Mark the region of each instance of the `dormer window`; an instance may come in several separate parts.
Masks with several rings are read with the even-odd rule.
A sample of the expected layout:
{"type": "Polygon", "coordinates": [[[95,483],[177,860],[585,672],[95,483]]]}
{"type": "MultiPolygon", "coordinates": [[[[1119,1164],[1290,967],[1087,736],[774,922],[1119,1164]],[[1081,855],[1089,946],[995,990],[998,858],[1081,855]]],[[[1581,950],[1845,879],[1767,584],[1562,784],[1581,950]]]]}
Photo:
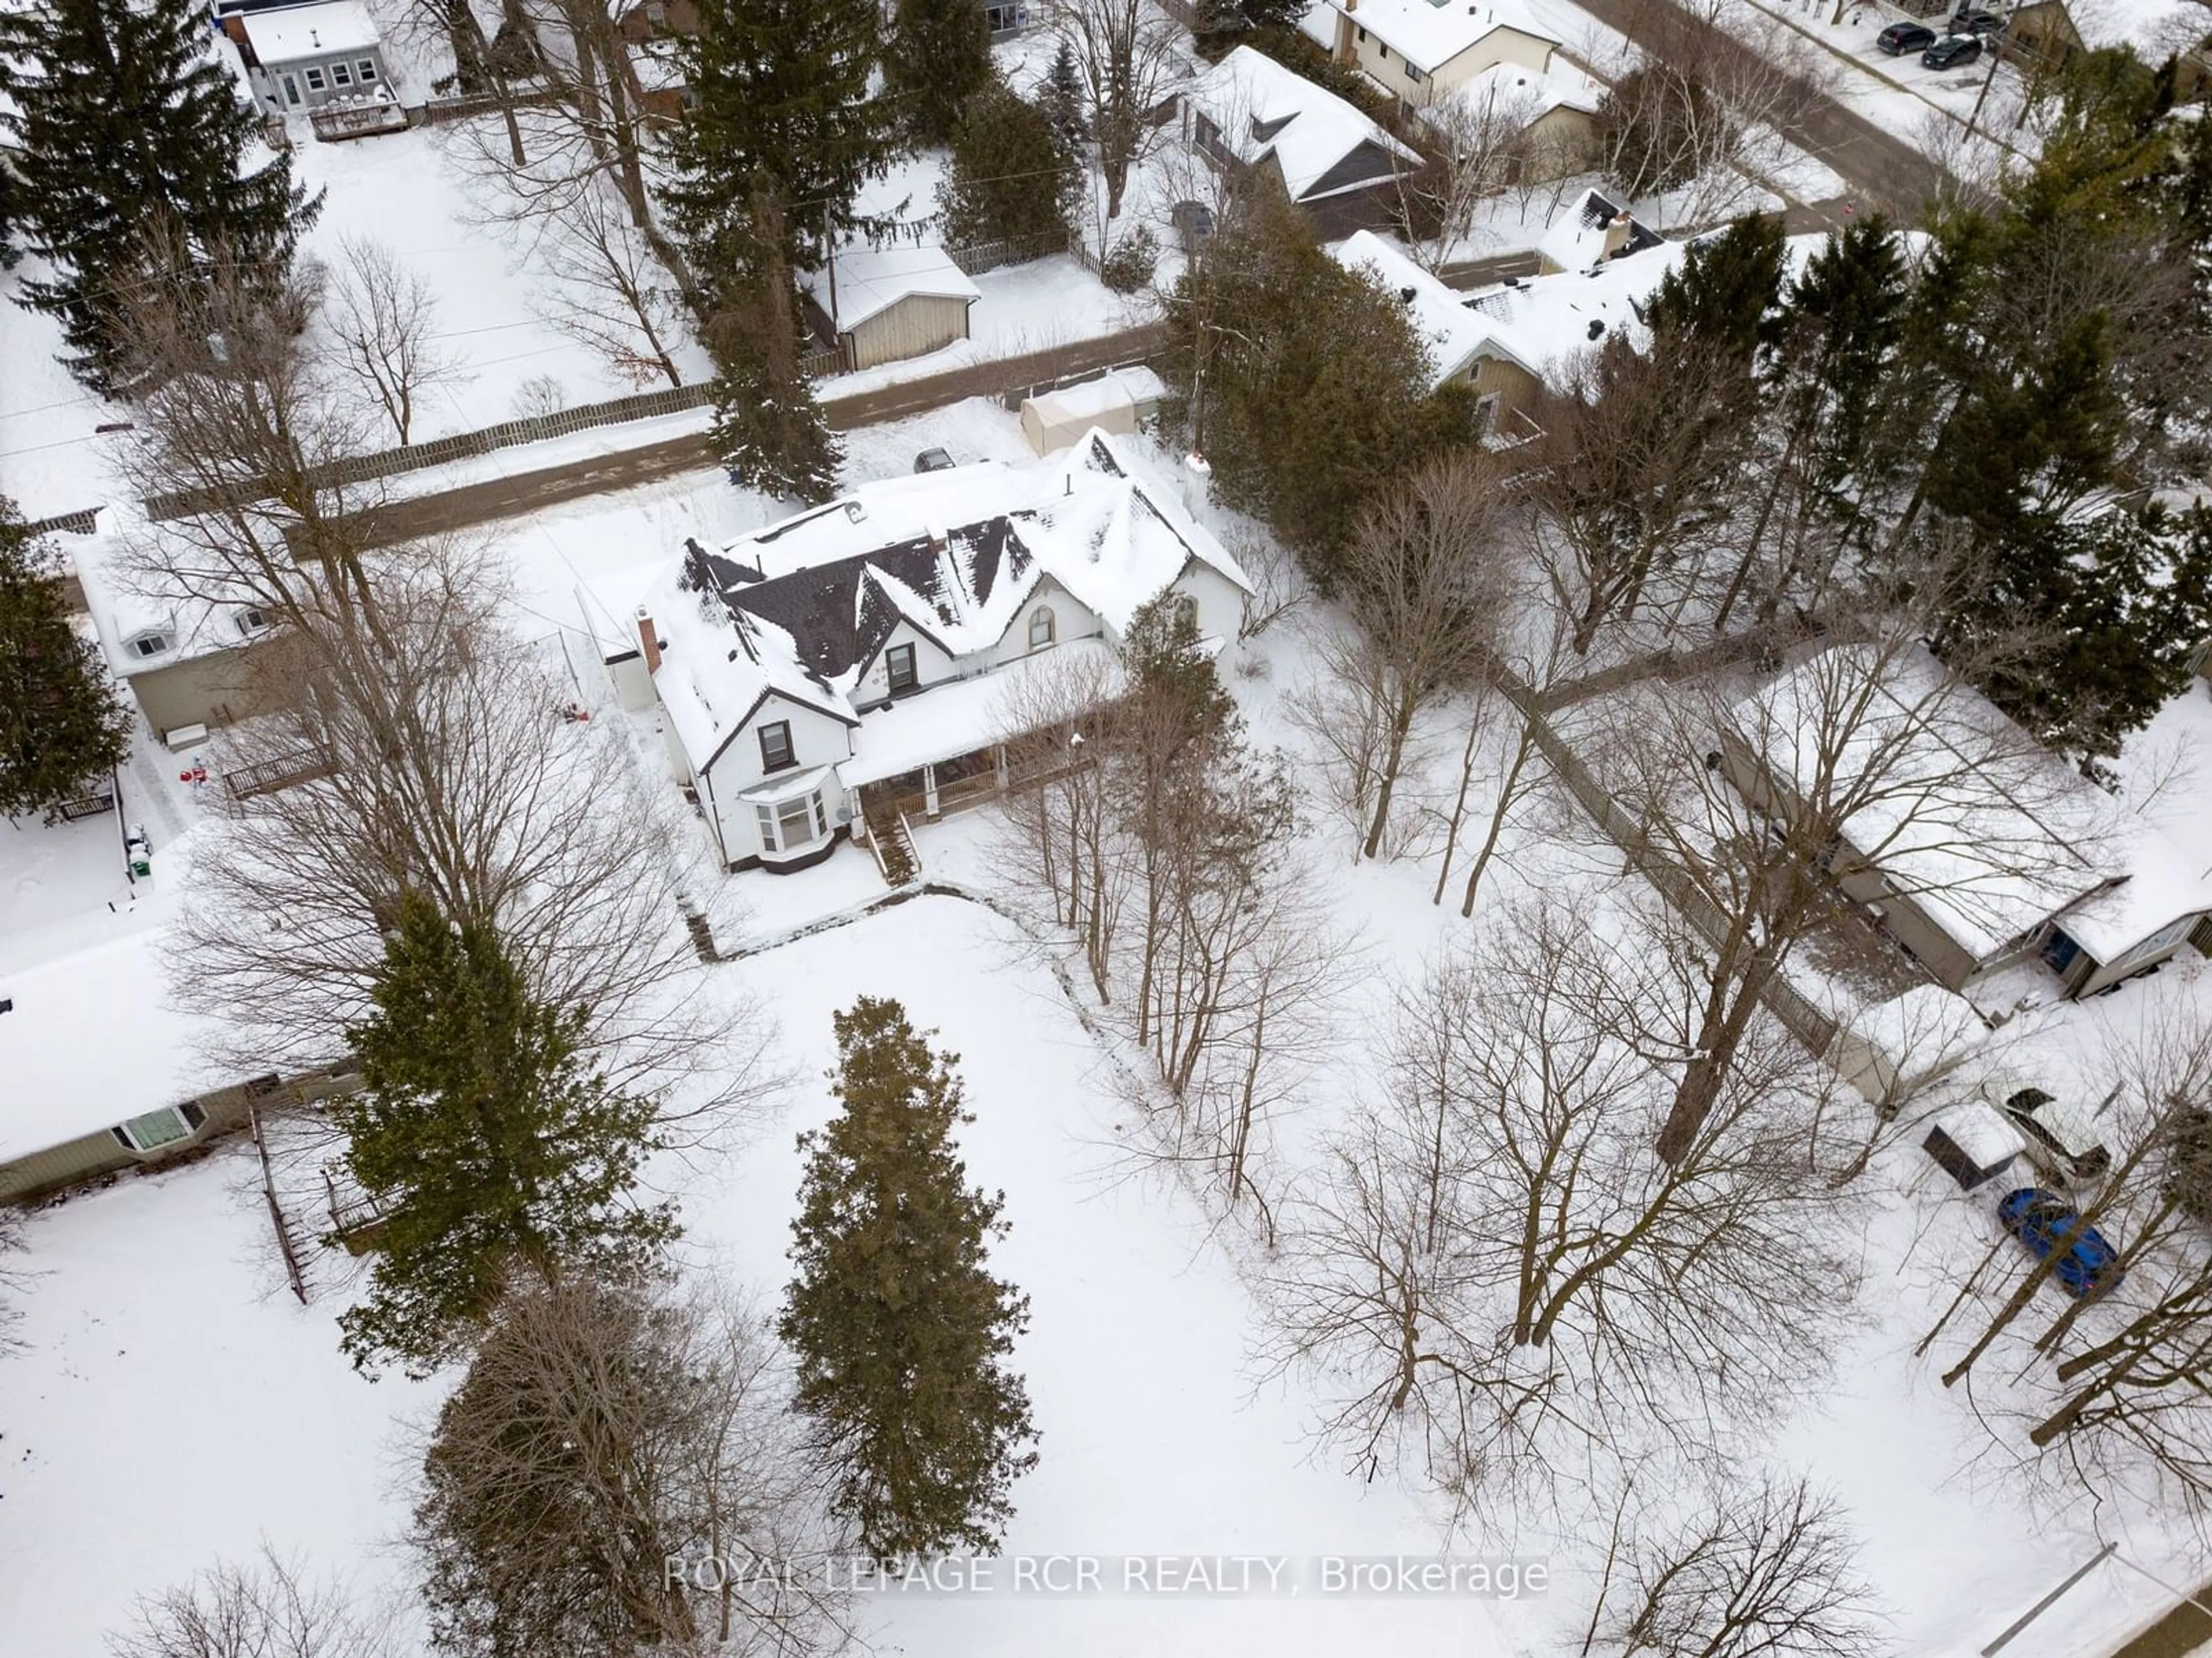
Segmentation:
{"type": "Polygon", "coordinates": [[[125,647],[128,654],[137,659],[149,659],[164,653],[171,648],[172,640],[167,631],[155,629],[141,632],[126,641],[125,647]]]}
{"type": "Polygon", "coordinates": [[[266,630],[271,624],[264,609],[258,605],[245,607],[237,612],[234,620],[240,634],[251,635],[266,630]]]}

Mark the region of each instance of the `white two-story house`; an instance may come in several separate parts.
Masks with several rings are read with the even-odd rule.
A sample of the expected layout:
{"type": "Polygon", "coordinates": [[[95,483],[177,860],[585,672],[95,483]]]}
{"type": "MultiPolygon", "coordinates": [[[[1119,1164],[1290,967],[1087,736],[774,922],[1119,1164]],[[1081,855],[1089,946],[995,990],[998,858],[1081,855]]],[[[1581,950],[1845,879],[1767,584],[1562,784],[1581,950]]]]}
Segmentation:
{"type": "Polygon", "coordinates": [[[1250,587],[1234,560],[1115,439],[1095,430],[1073,448],[1030,465],[988,463],[878,482],[711,551],[695,542],[646,597],[636,647],[608,658],[625,705],[659,705],[676,779],[693,792],[727,865],[789,872],[822,860],[862,814],[861,791],[878,788],[934,816],[947,790],[989,783],[1000,769],[1011,680],[1066,652],[1110,655],[1137,611],[1164,595],[1188,610],[1202,638],[1233,638],[1250,587]]]}

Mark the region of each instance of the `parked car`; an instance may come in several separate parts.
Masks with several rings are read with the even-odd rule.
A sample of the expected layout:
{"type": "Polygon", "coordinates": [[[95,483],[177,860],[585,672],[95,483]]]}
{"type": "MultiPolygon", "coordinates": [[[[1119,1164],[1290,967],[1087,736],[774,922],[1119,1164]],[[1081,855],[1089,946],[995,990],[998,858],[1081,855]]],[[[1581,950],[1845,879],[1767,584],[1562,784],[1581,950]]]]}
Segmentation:
{"type": "Polygon", "coordinates": [[[1892,56],[1899,56],[1911,52],[1922,51],[1935,44],[1938,37],[1934,30],[1923,25],[1897,22],[1884,28],[1877,37],[1876,45],[1884,52],[1892,56]]]}
{"type": "Polygon", "coordinates": [[[1983,1098],[2002,1112],[2021,1133],[2031,1163],[2048,1178],[2068,1184],[2099,1178],[2110,1169],[2111,1158],[2096,1130],[2081,1114],[2044,1090],[2024,1084],[2019,1078],[1999,1076],[1984,1082],[1979,1090],[1983,1098]]]}
{"type": "Polygon", "coordinates": [[[2094,1229],[2085,1224],[2079,1212],[2060,1195],[2040,1188],[2024,1188],[2014,1191],[1999,1201],[1998,1214],[2002,1224],[2039,1260],[2063,1250],[2051,1274],[2069,1293],[2079,1299],[2110,1291],[2125,1278],[2114,1248],[2094,1229]]]}
{"type": "Polygon", "coordinates": [[[915,475],[951,469],[957,465],[945,449],[939,447],[922,451],[915,456],[913,470],[915,475]]]}
{"type": "Polygon", "coordinates": [[[1949,26],[1952,33],[1970,35],[1984,39],[2002,33],[2008,26],[2003,15],[1986,9],[1967,9],[1960,11],[1954,16],[1949,26]]]}
{"type": "Polygon", "coordinates": [[[1980,39],[1970,34],[1951,35],[1937,41],[1922,53],[1921,61],[1924,67],[1938,70],[1948,70],[1972,64],[1982,55],[1983,45],[1980,39]]]}

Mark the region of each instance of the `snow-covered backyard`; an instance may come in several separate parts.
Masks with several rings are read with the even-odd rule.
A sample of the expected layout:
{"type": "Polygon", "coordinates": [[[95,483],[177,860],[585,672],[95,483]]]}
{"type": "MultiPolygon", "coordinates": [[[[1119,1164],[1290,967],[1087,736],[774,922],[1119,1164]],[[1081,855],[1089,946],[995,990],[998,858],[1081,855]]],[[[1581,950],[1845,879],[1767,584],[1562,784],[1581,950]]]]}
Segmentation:
{"type": "MultiPolygon", "coordinates": [[[[1444,1513],[1387,1469],[1370,1474],[1315,1437],[1320,1400],[1310,1379],[1264,1365],[1260,1246],[1145,1160],[1116,1045],[1092,1034],[1032,939],[980,903],[933,896],[862,916],[696,975],[703,995],[750,987],[772,1011],[793,1085],[737,1144],[655,1165],[652,1179],[682,1201],[687,1265],[774,1298],[800,1166],[793,1136],[826,1117],[830,1013],[861,993],[896,997],[959,1055],[975,1119],[962,1142],[975,1178],[1006,1193],[1013,1230],[993,1260],[1034,1298],[1034,1325],[1015,1355],[1035,1398],[1042,1461],[1018,1487],[1007,1555],[1280,1556],[1302,1594],[946,1594],[886,1598],[864,1609],[876,1649],[925,1655],[1440,1650],[1534,1656],[1577,1642],[1603,1538],[1528,1521],[1511,1535],[1446,1532],[1444,1513]],[[1549,1589],[1508,1601],[1459,1596],[1353,1598],[1318,1594],[1323,1557],[1441,1556],[1545,1562],[1549,1589]]],[[[22,1353],[0,1362],[7,1452],[0,1483],[15,1545],[0,1554],[9,1651],[92,1658],[130,1598],[270,1541],[361,1586],[404,1597],[410,1440],[442,1398],[443,1384],[356,1377],[336,1345],[353,1263],[318,1251],[305,1309],[285,1291],[250,1151],[234,1150],[72,1198],[31,1220],[22,1353]]],[[[1901,1652],[1967,1658],[2110,1539],[2121,1552],[2036,1625],[2044,1649],[2100,1654],[2169,1598],[2121,1561],[2179,1582],[2201,1572],[2186,1531],[2140,1511],[2039,1505],[1977,1420],[2006,1382],[1948,1393],[1911,1348],[1997,1232],[1984,1198],[1962,1198],[1909,1140],[1885,1150],[1838,1216],[1866,1267],[1863,1325],[1842,1337],[1830,1379],[1792,1406],[1764,1455],[1837,1493],[1866,1544],[1862,1563],[1901,1652]]],[[[1342,820],[1316,809],[1313,878],[1331,922],[1358,938],[1345,956],[1335,1053],[1281,1124],[1280,1154],[1294,1171],[1377,1090],[1393,988],[1467,928],[1452,905],[1431,906],[1428,861],[1352,863],[1342,820]]],[[[726,538],[769,518],[771,507],[706,473],[537,516],[501,531],[524,630],[619,629],[626,612],[592,617],[578,598],[645,580],[686,537],[726,538]]],[[[2109,999],[2047,1006],[2010,1032],[2007,1060],[2087,1092],[2108,1042],[2169,1011],[2212,1017],[2212,969],[2191,957],[2109,999]]],[[[0,842],[6,924],[47,926],[102,908],[114,865],[78,826],[0,842]]],[[[2212,811],[2212,702],[2197,686],[2138,739],[2122,769],[2166,823],[2201,823],[2212,811]]],[[[727,878],[744,938],[778,937],[884,896],[873,862],[848,847],[817,871],[727,878]]],[[[963,461],[1022,453],[1014,418],[985,401],[852,434],[852,478],[902,475],[919,449],[945,446],[963,461]]],[[[1578,849],[1558,802],[1514,826],[1485,907],[1534,887],[1584,895],[1591,926],[1603,926],[1616,876],[1578,849]]],[[[1312,682],[1312,614],[1279,625],[1223,665],[1257,737],[1305,752],[1285,698],[1312,682]]],[[[1004,890],[1009,867],[988,809],[919,830],[926,872],[983,896],[1004,890]]],[[[161,808],[188,828],[196,803],[164,779],[161,808]]],[[[165,888],[189,879],[189,846],[162,865],[165,888]]]]}

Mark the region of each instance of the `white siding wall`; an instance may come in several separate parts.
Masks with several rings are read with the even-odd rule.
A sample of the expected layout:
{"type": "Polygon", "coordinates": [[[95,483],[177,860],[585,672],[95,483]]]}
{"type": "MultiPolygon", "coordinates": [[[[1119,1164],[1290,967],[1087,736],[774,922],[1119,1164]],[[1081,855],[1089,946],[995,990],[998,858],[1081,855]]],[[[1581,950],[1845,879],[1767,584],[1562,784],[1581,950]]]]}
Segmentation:
{"type": "Polygon", "coordinates": [[[1192,598],[1197,602],[1199,629],[1201,636],[1217,636],[1230,643],[1235,641],[1243,616],[1243,592],[1212,567],[1193,559],[1172,585],[1170,591],[1192,598]]]}
{"type": "Polygon", "coordinates": [[[1008,629],[985,659],[990,666],[1000,666],[1032,654],[1029,641],[1032,615],[1041,607],[1049,608],[1055,622],[1054,644],[1099,636],[1104,631],[1097,616],[1048,579],[1041,582],[1017,612],[1008,629]]]}
{"type": "Polygon", "coordinates": [[[1417,105],[1449,94],[1486,70],[1504,62],[1540,72],[1547,67],[1555,43],[1507,27],[1496,28],[1449,61],[1418,79],[1409,75],[1403,54],[1388,46],[1370,30],[1363,40],[1357,13],[1339,18],[1339,57],[1354,64],[1385,91],[1417,105]]]}
{"type": "Polygon", "coordinates": [[[884,646],[852,690],[850,699],[857,709],[864,710],[890,697],[888,657],[893,648],[902,644],[914,645],[917,685],[923,687],[959,677],[957,660],[908,622],[902,620],[886,638],[884,646]]]}
{"type": "MultiPolygon", "coordinates": [[[[850,756],[849,729],[840,721],[811,708],[771,695],[712,766],[708,788],[702,789],[702,806],[710,797],[726,856],[732,863],[760,854],[761,849],[754,807],[738,796],[771,778],[763,772],[758,735],[761,727],[788,720],[795,765],[773,774],[780,779],[811,768],[832,766],[850,756]]],[[[843,791],[832,776],[823,789],[825,811],[833,828],[847,802],[843,791]]]]}
{"type": "Polygon", "coordinates": [[[969,337],[969,302],[963,299],[915,295],[901,301],[844,332],[851,343],[853,368],[860,369],[924,355],[969,337]]]}

